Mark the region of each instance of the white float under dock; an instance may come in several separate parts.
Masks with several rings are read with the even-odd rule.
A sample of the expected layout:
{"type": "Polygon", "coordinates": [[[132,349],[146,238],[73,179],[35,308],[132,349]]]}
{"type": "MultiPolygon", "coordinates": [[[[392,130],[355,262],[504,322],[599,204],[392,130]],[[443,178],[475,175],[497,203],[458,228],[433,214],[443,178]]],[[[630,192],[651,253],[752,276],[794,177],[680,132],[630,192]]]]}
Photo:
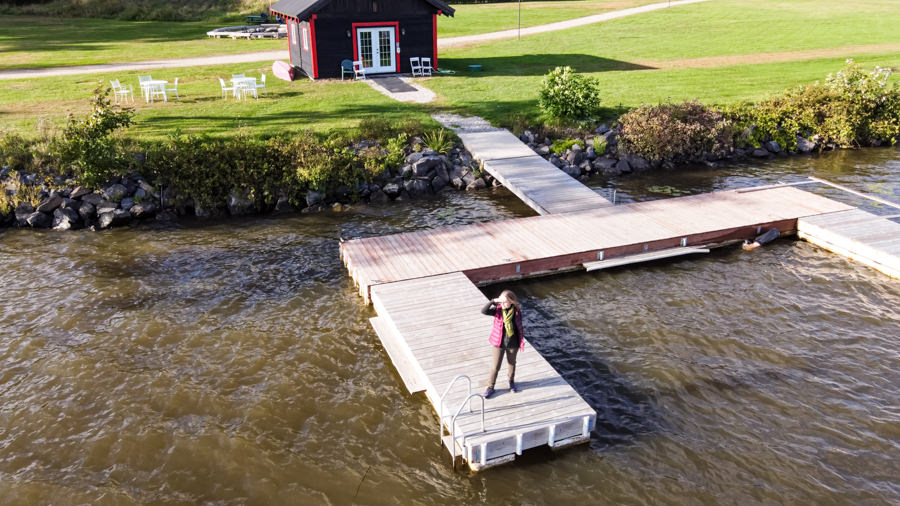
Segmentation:
{"type": "Polygon", "coordinates": [[[885,218],[857,209],[803,218],[798,220],[797,231],[798,237],[833,252],[840,254],[884,273],[894,278],[900,278],[900,224],[885,218]]]}

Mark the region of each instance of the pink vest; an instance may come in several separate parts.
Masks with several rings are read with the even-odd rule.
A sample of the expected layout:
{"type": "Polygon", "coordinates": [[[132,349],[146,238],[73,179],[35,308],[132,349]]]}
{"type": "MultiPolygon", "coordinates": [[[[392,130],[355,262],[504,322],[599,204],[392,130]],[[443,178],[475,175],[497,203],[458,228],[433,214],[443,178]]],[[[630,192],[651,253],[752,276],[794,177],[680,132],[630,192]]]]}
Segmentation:
{"type": "MultiPolygon", "coordinates": [[[[499,347],[502,343],[503,325],[502,309],[498,307],[494,317],[492,331],[489,338],[489,343],[495,347],[499,347]]],[[[521,311],[516,310],[514,318],[515,323],[520,340],[520,350],[524,350],[524,334],[521,317],[521,311]]]]}

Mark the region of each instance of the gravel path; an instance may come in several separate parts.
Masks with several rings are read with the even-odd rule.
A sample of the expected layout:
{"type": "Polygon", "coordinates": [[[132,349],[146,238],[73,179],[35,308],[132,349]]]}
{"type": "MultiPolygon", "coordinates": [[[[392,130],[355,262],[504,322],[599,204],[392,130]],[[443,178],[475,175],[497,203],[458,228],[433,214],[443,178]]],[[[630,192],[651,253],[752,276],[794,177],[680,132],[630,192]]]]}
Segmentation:
{"type": "MultiPolygon", "coordinates": [[[[95,73],[117,72],[166,68],[187,67],[264,61],[269,60],[285,60],[289,58],[287,50],[272,51],[192,58],[104,64],[36,69],[4,70],[0,72],[0,80],[7,80],[95,73]]],[[[708,0],[678,0],[670,2],[663,2],[543,25],[529,27],[518,30],[510,30],[466,36],[437,39],[438,48],[457,47],[495,40],[514,38],[520,35],[527,35],[567,29],[679,5],[710,1],[708,0]]]]}

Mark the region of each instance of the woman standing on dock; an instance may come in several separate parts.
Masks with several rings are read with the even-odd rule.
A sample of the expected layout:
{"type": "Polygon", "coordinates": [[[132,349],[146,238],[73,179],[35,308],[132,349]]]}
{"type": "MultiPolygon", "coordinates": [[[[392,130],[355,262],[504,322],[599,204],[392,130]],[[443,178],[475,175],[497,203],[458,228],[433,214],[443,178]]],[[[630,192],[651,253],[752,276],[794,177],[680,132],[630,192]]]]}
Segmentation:
{"type": "Polygon", "coordinates": [[[492,366],[489,382],[484,394],[484,398],[489,398],[494,392],[494,385],[505,353],[508,365],[508,379],[510,391],[514,393],[518,391],[514,381],[516,360],[517,353],[520,349],[524,349],[524,345],[521,306],[515,294],[509,290],[504,290],[499,297],[488,302],[482,309],[482,313],[489,316],[494,316],[493,326],[489,341],[493,347],[492,366]]]}

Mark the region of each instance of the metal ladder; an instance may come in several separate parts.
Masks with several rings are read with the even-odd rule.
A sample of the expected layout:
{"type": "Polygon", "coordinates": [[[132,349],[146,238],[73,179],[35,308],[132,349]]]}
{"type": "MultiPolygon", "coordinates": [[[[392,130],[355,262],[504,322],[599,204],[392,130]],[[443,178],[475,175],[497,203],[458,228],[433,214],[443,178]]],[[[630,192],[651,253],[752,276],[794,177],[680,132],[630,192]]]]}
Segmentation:
{"type": "MultiPolygon", "coordinates": [[[[439,444],[443,444],[444,430],[444,417],[443,413],[444,399],[457,380],[461,379],[465,379],[468,385],[467,396],[459,405],[454,415],[451,417],[449,425],[450,433],[450,441],[448,445],[451,452],[452,466],[456,467],[456,453],[455,422],[460,413],[467,402],[469,403],[469,412],[472,413],[471,399],[476,397],[481,399],[481,407],[480,411],[481,417],[481,431],[485,432],[484,412],[485,398],[480,394],[471,392],[471,380],[467,375],[459,374],[454,377],[448,385],[443,393],[439,398],[439,444]]],[[[465,435],[463,435],[463,441],[465,441],[465,435]]]]}

